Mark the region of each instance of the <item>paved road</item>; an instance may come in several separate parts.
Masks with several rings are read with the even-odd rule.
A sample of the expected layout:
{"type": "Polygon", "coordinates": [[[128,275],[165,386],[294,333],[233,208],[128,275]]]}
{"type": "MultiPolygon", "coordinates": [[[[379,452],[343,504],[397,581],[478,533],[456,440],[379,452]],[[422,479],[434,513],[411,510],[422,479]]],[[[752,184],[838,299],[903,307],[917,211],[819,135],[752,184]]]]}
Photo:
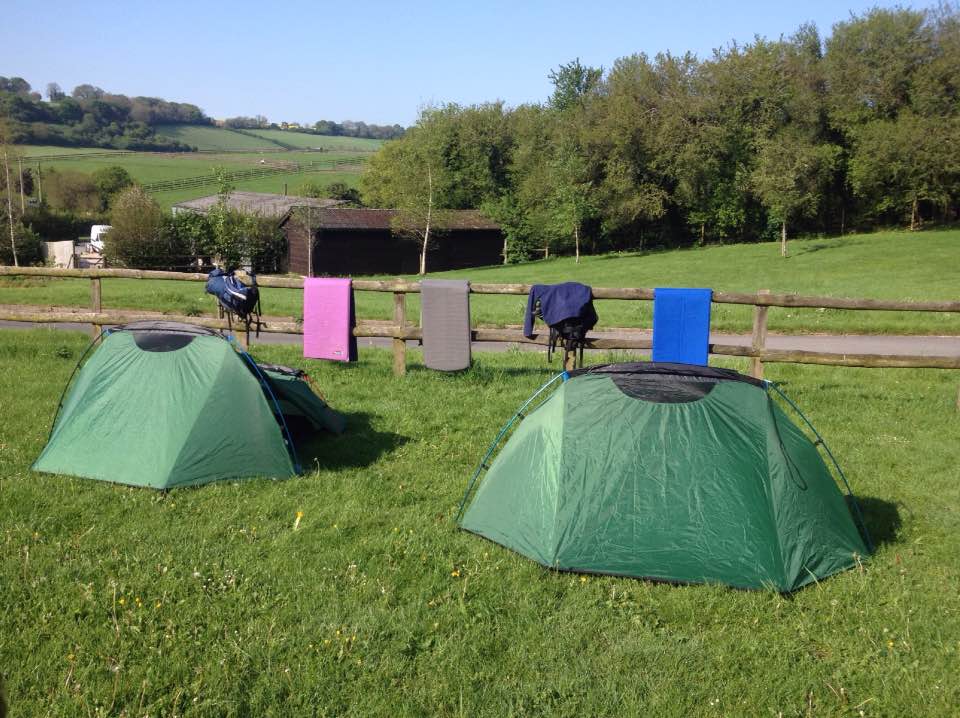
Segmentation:
{"type": "MultiPolygon", "coordinates": [[[[767,339],[767,347],[771,349],[786,349],[853,354],[873,354],[943,356],[960,356],[960,337],[954,336],[833,335],[771,335],[767,339]]],[[[88,331],[89,325],[72,323],[36,324],[18,322],[0,321],[0,329],[50,327],[65,330],[88,331]]],[[[482,342],[474,342],[473,351],[486,351],[501,352],[513,347],[531,351],[546,351],[541,345],[482,342]]],[[[276,344],[300,344],[303,338],[298,335],[264,333],[253,343],[276,344]]],[[[750,335],[711,334],[711,342],[717,343],[749,346],[752,341],[750,335]]],[[[594,332],[594,336],[608,338],[650,339],[650,331],[622,333],[594,332]]],[[[384,338],[362,338],[357,340],[360,347],[390,347],[392,340],[384,338]]],[[[407,342],[412,347],[418,342],[407,342]]]]}

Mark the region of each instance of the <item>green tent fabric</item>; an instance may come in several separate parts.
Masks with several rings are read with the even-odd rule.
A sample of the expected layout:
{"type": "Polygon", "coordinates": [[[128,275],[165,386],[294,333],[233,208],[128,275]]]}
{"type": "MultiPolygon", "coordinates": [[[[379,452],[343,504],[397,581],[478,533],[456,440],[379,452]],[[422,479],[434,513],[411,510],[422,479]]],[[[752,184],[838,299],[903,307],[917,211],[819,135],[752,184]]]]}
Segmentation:
{"type": "Polygon", "coordinates": [[[258,364],[261,370],[279,404],[279,408],[287,419],[302,418],[313,430],[326,430],[332,433],[339,434],[345,430],[345,420],[343,416],[329,407],[310,387],[305,380],[307,376],[303,371],[279,365],[267,364],[258,364]]]}
{"type": "Polygon", "coordinates": [[[851,566],[868,552],[844,498],[814,445],[769,396],[763,383],[728,370],[661,363],[635,363],[594,367],[574,372],[520,423],[494,460],[460,519],[460,526],[555,569],[623,575],[680,583],[720,583],[741,588],[772,588],[786,593],[851,566]]]}
{"type": "Polygon", "coordinates": [[[66,395],[48,443],[33,466],[34,470],[156,488],[195,485],[223,479],[255,477],[290,477],[296,470],[279,424],[258,379],[242,355],[219,333],[188,325],[165,322],[134,323],[109,334],[79,370],[66,395]]]}

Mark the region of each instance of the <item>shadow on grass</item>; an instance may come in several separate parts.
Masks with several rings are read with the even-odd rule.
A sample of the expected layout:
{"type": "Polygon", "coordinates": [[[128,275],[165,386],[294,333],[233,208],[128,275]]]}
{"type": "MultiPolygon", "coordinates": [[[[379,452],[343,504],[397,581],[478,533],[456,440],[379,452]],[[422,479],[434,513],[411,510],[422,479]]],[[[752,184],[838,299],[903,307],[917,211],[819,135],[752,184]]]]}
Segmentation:
{"type": "MultiPolygon", "coordinates": [[[[860,508],[868,532],[875,548],[885,544],[897,542],[902,522],[897,505],[888,501],[876,497],[864,496],[857,496],[856,500],[860,508]]],[[[856,516],[856,511],[852,510],[853,515],[856,516]]]]}
{"type": "Polygon", "coordinates": [[[384,455],[408,442],[410,438],[389,432],[376,431],[371,424],[372,415],[364,412],[344,413],[346,428],[342,434],[336,435],[326,431],[315,431],[303,422],[290,422],[290,429],[300,462],[304,470],[358,468],[371,465],[384,455]]]}

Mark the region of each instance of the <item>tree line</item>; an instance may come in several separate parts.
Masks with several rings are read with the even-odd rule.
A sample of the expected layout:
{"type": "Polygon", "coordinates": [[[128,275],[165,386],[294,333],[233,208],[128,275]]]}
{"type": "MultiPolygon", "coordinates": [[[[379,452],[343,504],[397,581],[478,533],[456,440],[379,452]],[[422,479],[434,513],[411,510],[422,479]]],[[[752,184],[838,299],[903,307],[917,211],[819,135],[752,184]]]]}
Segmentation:
{"type": "Polygon", "coordinates": [[[452,104],[426,108],[403,138],[386,144],[371,160],[360,189],[365,205],[401,208],[408,224],[422,223],[445,209],[479,208],[503,226],[507,239],[507,261],[519,261],[558,252],[603,251],[712,242],[780,239],[785,253],[788,234],[835,233],[904,224],[917,229],[923,222],[956,220],[960,187],[960,17],[952,5],[932,9],[875,9],[835,25],[826,40],[808,23],[789,36],[728,45],[702,60],[691,54],[633,55],[617,59],[609,69],[588,67],[575,60],[549,73],[554,92],[546,102],[507,108],[501,101],[469,106],[452,104]]]}
{"type": "Polygon", "coordinates": [[[55,82],[47,85],[47,101],[24,80],[18,77],[9,78],[0,76],[0,119],[5,121],[9,141],[15,144],[44,144],[62,146],[87,146],[134,150],[189,151],[195,148],[173,139],[157,135],[152,126],[162,124],[208,124],[212,121],[196,105],[169,101],[151,97],[132,97],[109,93],[98,87],[87,84],[78,85],[68,96],[55,82]]]}
{"type": "Polygon", "coordinates": [[[339,123],[327,120],[320,120],[311,125],[270,122],[264,115],[257,115],[253,117],[243,116],[228,118],[224,121],[224,126],[233,129],[281,129],[325,136],[339,136],[387,140],[402,137],[405,131],[401,125],[379,125],[349,120],[339,123]]]}

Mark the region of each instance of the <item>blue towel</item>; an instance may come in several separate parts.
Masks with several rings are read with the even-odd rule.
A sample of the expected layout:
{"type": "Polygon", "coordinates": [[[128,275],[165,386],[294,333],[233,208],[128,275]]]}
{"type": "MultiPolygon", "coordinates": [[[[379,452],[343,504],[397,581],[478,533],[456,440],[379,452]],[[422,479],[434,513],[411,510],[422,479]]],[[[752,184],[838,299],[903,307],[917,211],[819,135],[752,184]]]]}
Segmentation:
{"type": "Polygon", "coordinates": [[[672,362],[706,366],[708,362],[710,320],[712,289],[656,288],[654,294],[653,339],[652,358],[653,362],[672,362]]]}

